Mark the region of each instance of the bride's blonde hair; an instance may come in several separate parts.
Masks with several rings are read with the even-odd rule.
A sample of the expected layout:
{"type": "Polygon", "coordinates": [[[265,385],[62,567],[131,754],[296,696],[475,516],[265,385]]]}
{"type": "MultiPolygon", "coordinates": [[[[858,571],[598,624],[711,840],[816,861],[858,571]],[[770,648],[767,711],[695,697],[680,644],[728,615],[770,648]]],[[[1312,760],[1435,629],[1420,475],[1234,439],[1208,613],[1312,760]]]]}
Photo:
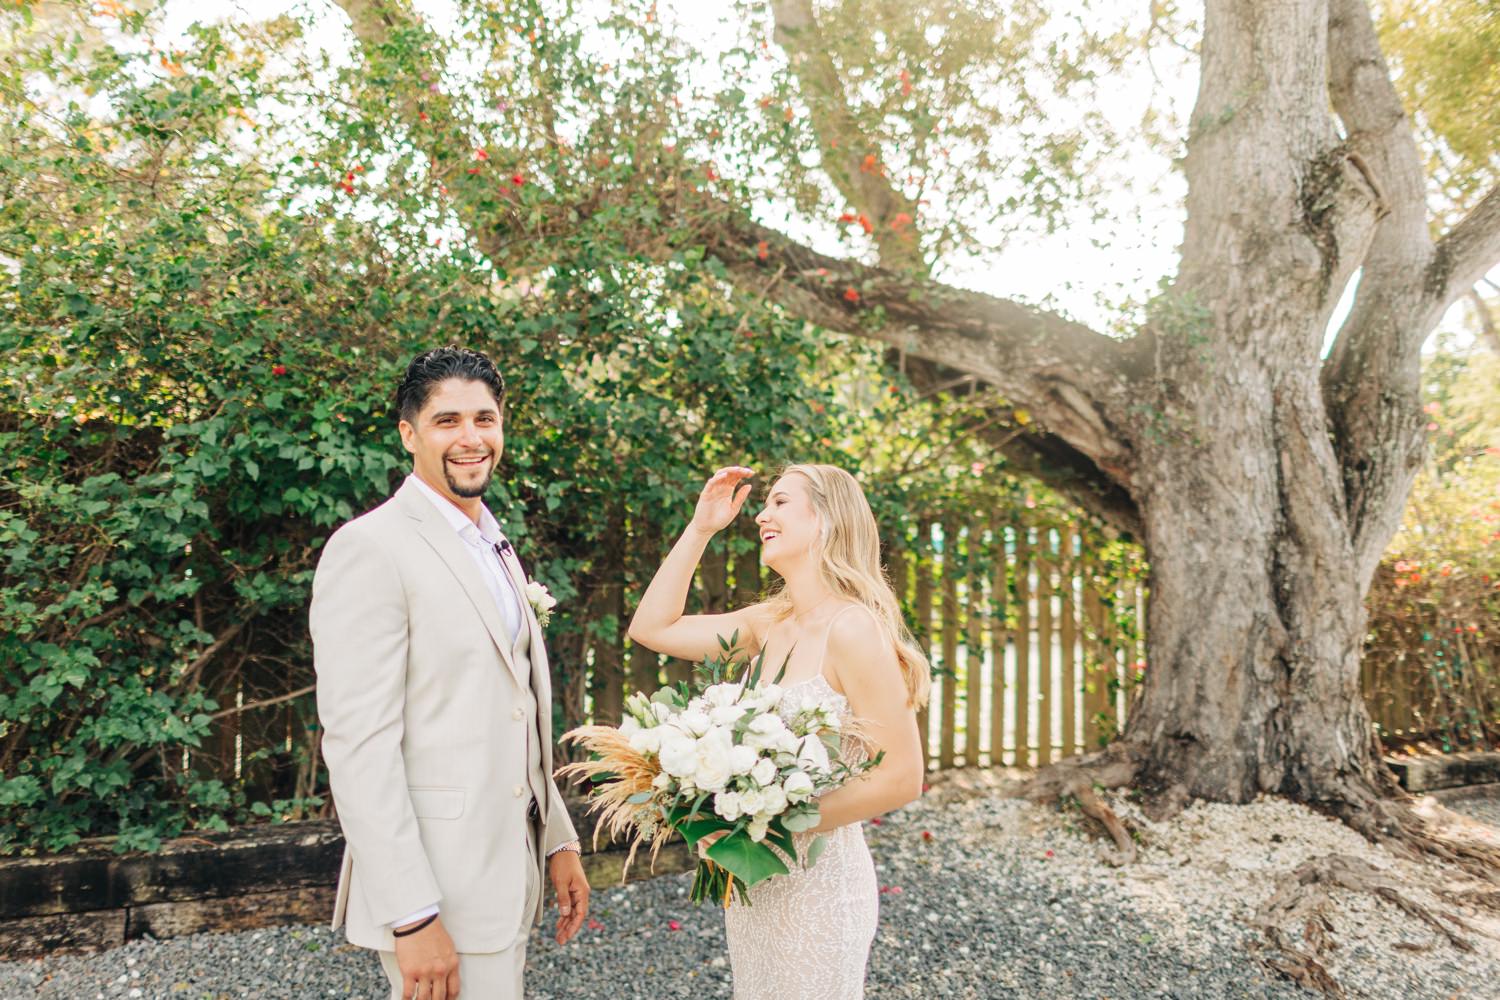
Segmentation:
{"type": "MultiPolygon", "coordinates": [[[[931,683],[929,662],[904,623],[896,594],[881,568],[879,535],[873,512],[858,481],[844,469],[824,464],[798,464],[785,467],[780,476],[796,474],[806,479],[811,504],[820,522],[819,539],[814,548],[824,582],[833,592],[858,602],[872,613],[895,653],[906,684],[909,706],[919,708],[927,703],[931,683]]],[[[766,602],[778,620],[792,616],[792,603],[783,583],[776,585],[766,602]]]]}

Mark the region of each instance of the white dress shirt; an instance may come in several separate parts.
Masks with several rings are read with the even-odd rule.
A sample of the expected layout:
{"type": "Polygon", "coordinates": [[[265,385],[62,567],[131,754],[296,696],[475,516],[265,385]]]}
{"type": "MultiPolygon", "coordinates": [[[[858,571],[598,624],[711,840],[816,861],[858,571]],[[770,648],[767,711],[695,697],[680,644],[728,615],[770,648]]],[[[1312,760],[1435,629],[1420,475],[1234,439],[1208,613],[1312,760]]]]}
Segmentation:
{"type": "Polygon", "coordinates": [[[507,544],[496,520],[484,504],[480,504],[479,524],[475,524],[462,510],[412,473],[409,478],[443,515],[445,519],[459,536],[476,565],[500,612],[508,634],[514,637],[525,621],[513,583],[501,562],[496,545],[507,544]]]}

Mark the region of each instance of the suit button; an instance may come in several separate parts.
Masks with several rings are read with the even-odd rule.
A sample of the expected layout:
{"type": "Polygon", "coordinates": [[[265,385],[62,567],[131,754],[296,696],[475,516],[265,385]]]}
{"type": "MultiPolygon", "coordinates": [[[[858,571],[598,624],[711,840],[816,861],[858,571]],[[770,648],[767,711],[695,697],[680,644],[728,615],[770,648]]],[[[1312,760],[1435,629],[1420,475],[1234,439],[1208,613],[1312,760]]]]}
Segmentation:
{"type": "Polygon", "coordinates": [[[512,716],[514,720],[520,720],[523,718],[524,714],[521,708],[518,707],[513,709],[512,716]]]}
{"type": "Polygon", "coordinates": [[[521,785],[515,785],[513,791],[514,797],[519,798],[524,794],[524,787],[521,785]]]}

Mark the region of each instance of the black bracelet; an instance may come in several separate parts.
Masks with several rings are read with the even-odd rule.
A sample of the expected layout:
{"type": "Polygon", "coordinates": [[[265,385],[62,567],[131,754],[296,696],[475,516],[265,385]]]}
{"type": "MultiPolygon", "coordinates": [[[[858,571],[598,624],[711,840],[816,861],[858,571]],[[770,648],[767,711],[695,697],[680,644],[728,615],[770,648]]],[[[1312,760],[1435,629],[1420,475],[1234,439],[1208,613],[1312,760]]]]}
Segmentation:
{"type": "Polygon", "coordinates": [[[416,933],[424,929],[438,919],[439,914],[432,914],[414,925],[410,927],[398,930],[394,929],[392,931],[393,936],[398,938],[408,936],[416,933]]]}

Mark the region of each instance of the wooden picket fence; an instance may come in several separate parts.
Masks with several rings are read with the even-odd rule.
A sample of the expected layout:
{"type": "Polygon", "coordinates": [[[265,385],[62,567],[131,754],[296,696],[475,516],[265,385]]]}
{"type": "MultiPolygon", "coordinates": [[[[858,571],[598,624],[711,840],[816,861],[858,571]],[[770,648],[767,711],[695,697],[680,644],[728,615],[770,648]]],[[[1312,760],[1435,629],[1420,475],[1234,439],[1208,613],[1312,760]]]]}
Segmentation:
{"type": "MultiPolygon", "coordinates": [[[[934,669],[933,694],[918,720],[930,766],[1035,766],[1104,744],[1123,726],[1142,660],[1140,587],[1115,582],[1087,550],[1075,526],[951,520],[919,522],[885,539],[888,568],[916,636],[928,653],[934,669]]],[[[649,691],[689,675],[689,664],[661,657],[627,641],[592,643],[588,656],[591,678],[582,710],[597,722],[618,720],[623,697],[631,690],[649,691]]],[[[696,610],[716,611],[753,600],[763,585],[757,545],[749,539],[716,544],[706,555],[695,585],[696,610]]],[[[625,611],[612,594],[607,612],[625,611]]]]}
{"type": "MultiPolygon", "coordinates": [[[[930,767],[981,766],[1034,767],[1103,745],[1124,727],[1145,668],[1144,587],[1105,559],[1075,522],[938,518],[889,529],[884,540],[887,566],[912,629],[932,661],[935,679],[930,704],[918,717],[930,767]]],[[[1388,743],[1425,742],[1444,750],[1489,746],[1500,725],[1500,634],[1474,634],[1434,610],[1427,617],[1372,616],[1361,682],[1376,729],[1388,743]]],[[[565,729],[585,721],[618,722],[625,695],[689,678],[692,666],[628,642],[624,628],[665,544],[635,531],[629,523],[620,525],[602,583],[583,594],[586,634],[553,638],[558,721],[565,729]]],[[[208,681],[226,711],[199,757],[254,798],[301,798],[322,792],[315,709],[309,691],[310,670],[294,671],[268,660],[263,678],[244,669],[208,681]]],[[[736,534],[717,538],[706,553],[690,597],[690,611],[717,612],[754,602],[769,582],[749,519],[736,534]]]]}

